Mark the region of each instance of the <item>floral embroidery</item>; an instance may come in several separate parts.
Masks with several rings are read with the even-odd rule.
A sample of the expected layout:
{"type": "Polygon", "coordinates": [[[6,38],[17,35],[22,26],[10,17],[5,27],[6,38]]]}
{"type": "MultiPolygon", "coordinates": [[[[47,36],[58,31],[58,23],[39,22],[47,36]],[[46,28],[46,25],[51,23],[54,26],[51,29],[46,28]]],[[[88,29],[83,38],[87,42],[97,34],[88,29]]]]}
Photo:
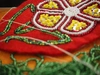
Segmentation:
{"type": "Polygon", "coordinates": [[[90,6],[83,10],[83,12],[92,16],[96,17],[100,17],[100,10],[98,6],[98,4],[94,4],[90,6]]]}
{"type": "Polygon", "coordinates": [[[48,2],[48,3],[43,5],[43,8],[48,8],[52,9],[53,8],[57,9],[58,7],[57,3],[56,3],[51,0],[48,2]]]}
{"type": "Polygon", "coordinates": [[[87,26],[86,23],[77,21],[78,20],[72,20],[72,22],[66,29],[70,30],[79,31],[86,27],[87,26]]]}
{"type": "Polygon", "coordinates": [[[41,24],[48,27],[52,27],[60,20],[61,16],[60,15],[52,16],[53,15],[49,16],[48,14],[44,14],[40,15],[40,16],[39,20],[41,24]]]}
{"type": "Polygon", "coordinates": [[[73,6],[81,2],[83,0],[69,0],[69,3],[73,6]]]}
{"type": "MultiPolygon", "coordinates": [[[[71,41],[70,37],[69,36],[58,31],[52,32],[46,30],[38,29],[39,30],[46,33],[56,36],[60,39],[56,40],[48,40],[45,42],[56,45],[59,44],[64,44],[71,41]]],[[[15,36],[10,35],[12,36],[8,36],[3,40],[7,43],[11,40],[18,40],[26,43],[29,44],[44,45],[49,45],[44,42],[39,41],[31,39],[33,38],[31,37],[23,36],[25,37],[21,36],[19,36],[13,35],[15,36]]],[[[33,12],[35,11],[35,6],[33,4],[29,4],[24,7],[24,8],[19,11],[14,15],[13,15],[6,26],[6,27],[3,32],[0,32],[0,34],[1,36],[8,32],[10,29],[14,20],[27,9],[30,8],[32,13],[33,12]]],[[[19,27],[15,30],[15,34],[20,34],[27,33],[37,28],[29,26],[28,25],[32,23],[29,21],[27,22],[26,23],[26,24],[19,27]],[[29,28],[24,29],[25,26],[29,28]]],[[[52,16],[49,17],[48,14],[44,15],[45,16],[41,15],[42,17],[42,19],[41,18],[40,16],[40,20],[41,20],[45,18],[43,17],[46,17],[47,20],[45,21],[49,20],[47,18],[50,17],[48,18],[52,18],[53,17],[54,19],[53,19],[54,23],[52,24],[56,23],[57,21],[57,20],[61,19],[60,18],[59,14],[58,16],[52,16]],[[56,22],[54,20],[55,19],[56,19],[56,22]]],[[[49,23],[51,22],[44,22],[48,24],[47,25],[51,26],[49,23]]]]}
{"type": "Polygon", "coordinates": [[[38,10],[35,15],[32,21],[35,26],[41,29],[52,30],[58,30],[64,33],[71,35],[82,35],[88,32],[93,29],[94,25],[95,27],[95,22],[100,21],[100,15],[99,11],[97,15],[97,10],[98,12],[100,8],[96,6],[100,4],[100,2],[97,0],[68,0],[70,1],[66,0],[46,0],[42,2],[40,2],[37,6],[37,10],[38,10]],[[60,15],[61,17],[61,18],[58,22],[53,25],[49,26],[45,26],[45,23],[44,25],[40,24],[40,21],[39,23],[38,18],[39,20],[38,15],[44,15],[42,14],[46,14],[54,16],[56,15],[60,15]],[[51,8],[45,8],[44,6],[48,3],[49,3],[52,2],[57,3],[55,4],[59,7],[57,9],[51,8]],[[76,23],[78,23],[81,22],[78,27],[76,27],[73,25],[71,29],[69,27],[71,26],[69,25],[73,23],[73,19],[74,20],[80,21],[76,23]],[[88,11],[91,11],[93,13],[95,13],[93,15],[89,14],[88,11]],[[92,7],[93,7],[93,12],[90,10],[92,9],[87,9],[91,7],[92,7]],[[95,9],[94,7],[95,5],[96,7],[95,9]],[[74,5],[73,3],[74,1],[74,5]],[[93,6],[91,6],[92,4],[93,6]]]}

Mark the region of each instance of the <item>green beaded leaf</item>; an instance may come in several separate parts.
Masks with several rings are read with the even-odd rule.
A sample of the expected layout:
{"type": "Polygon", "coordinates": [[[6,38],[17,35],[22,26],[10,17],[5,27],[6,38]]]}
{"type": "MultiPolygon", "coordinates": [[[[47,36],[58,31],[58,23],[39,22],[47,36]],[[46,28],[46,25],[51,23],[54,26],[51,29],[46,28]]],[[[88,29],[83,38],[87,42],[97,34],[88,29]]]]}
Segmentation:
{"type": "MultiPolygon", "coordinates": [[[[47,43],[56,45],[60,44],[64,44],[71,41],[70,37],[68,35],[64,34],[62,34],[62,33],[58,31],[52,32],[45,30],[41,30],[40,28],[41,31],[47,33],[58,37],[60,39],[58,40],[48,40],[46,41],[47,43]]],[[[9,20],[7,25],[6,26],[6,27],[3,32],[0,32],[0,34],[1,36],[7,33],[10,29],[12,25],[14,20],[20,15],[27,9],[30,8],[32,13],[33,12],[35,11],[35,6],[33,4],[29,4],[27,5],[16,13],[17,14],[14,14],[10,20],[9,20]]],[[[5,42],[9,42],[7,41],[14,39],[12,40],[16,39],[14,40],[19,40],[29,44],[43,45],[49,45],[43,42],[30,39],[26,37],[18,36],[8,36],[5,38],[5,42]]],[[[15,34],[23,34],[31,31],[35,29],[34,27],[29,27],[25,29],[23,28],[26,27],[30,24],[32,23],[29,21],[28,22],[27,21],[25,25],[22,25],[15,30],[15,34]]]]}
{"type": "Polygon", "coordinates": [[[12,16],[12,17],[8,22],[8,23],[5,28],[1,33],[0,31],[0,36],[1,36],[7,33],[10,29],[14,20],[27,9],[30,8],[31,8],[31,11],[34,12],[35,10],[35,6],[33,4],[29,4],[27,5],[16,13],[16,14],[12,16]]]}
{"type": "MultiPolygon", "coordinates": [[[[69,36],[65,34],[60,33],[62,32],[57,31],[53,32],[45,30],[41,30],[41,31],[46,33],[51,34],[58,37],[60,39],[58,40],[48,40],[46,41],[47,43],[40,41],[27,38],[29,37],[17,36],[9,36],[5,38],[5,41],[6,43],[13,39],[19,40],[29,44],[43,45],[48,45],[48,43],[51,44],[56,45],[60,44],[64,44],[70,42],[71,40],[69,36]]],[[[23,30],[18,29],[23,32],[20,33],[24,33],[23,30]]],[[[17,31],[18,31],[18,30],[17,29],[17,31]]]]}
{"type": "Polygon", "coordinates": [[[23,25],[19,27],[15,30],[15,34],[21,34],[29,32],[33,30],[35,29],[33,28],[29,28],[31,27],[24,29],[23,30],[24,27],[29,25],[30,24],[32,23],[30,21],[26,23],[25,26],[23,25]]]}

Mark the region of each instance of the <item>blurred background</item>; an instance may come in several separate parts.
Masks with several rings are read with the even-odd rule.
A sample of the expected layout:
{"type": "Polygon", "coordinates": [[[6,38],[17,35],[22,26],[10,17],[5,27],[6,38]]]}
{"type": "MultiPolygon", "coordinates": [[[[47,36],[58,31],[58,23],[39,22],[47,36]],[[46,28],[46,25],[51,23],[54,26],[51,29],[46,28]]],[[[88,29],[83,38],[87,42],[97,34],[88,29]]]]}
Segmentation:
{"type": "Polygon", "coordinates": [[[26,0],[0,0],[0,7],[15,7],[19,5],[26,0]]]}

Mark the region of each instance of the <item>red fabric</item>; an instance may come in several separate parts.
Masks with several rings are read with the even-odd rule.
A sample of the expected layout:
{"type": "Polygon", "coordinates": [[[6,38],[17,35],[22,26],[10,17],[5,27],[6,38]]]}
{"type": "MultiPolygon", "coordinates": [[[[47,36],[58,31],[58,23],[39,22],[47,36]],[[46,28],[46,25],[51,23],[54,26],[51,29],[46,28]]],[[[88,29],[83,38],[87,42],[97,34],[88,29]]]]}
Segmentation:
{"type": "MultiPolygon", "coordinates": [[[[63,54],[62,52],[50,46],[46,46],[32,45],[16,40],[12,40],[7,43],[3,42],[0,42],[0,50],[9,51],[9,52],[24,53],[28,53],[37,54],[39,53],[49,55],[56,55],[63,54]]],[[[59,47],[71,52],[74,51],[78,50],[78,49],[87,44],[92,42],[100,37],[100,23],[98,22],[95,28],[89,33],[85,35],[76,37],[77,36],[73,37],[75,36],[70,36],[72,40],[71,42],[64,44],[60,45],[56,45],[59,47]]],[[[47,34],[37,30],[33,30],[33,31],[23,34],[20,34],[20,36],[28,36],[44,40],[53,39],[57,39],[59,38],[52,36],[54,35],[47,34]]],[[[8,13],[7,14],[3,19],[8,20],[17,12],[26,5],[30,3],[34,3],[32,4],[36,5],[40,2],[44,0],[28,0],[26,1],[18,7],[13,9],[8,13]]],[[[22,13],[15,21],[17,22],[24,23],[24,25],[27,21],[31,20],[35,13],[30,12],[30,9],[28,9],[22,13]]],[[[16,35],[15,33],[14,35],[14,30],[18,28],[20,25],[14,23],[11,27],[10,31],[8,31],[5,35],[1,36],[0,35],[0,40],[1,40],[7,37],[7,36],[16,35]]],[[[3,31],[5,27],[8,22],[4,22],[6,23],[2,23],[0,26],[0,32],[2,32],[3,31]]],[[[4,21],[2,19],[0,23],[4,21]]]]}

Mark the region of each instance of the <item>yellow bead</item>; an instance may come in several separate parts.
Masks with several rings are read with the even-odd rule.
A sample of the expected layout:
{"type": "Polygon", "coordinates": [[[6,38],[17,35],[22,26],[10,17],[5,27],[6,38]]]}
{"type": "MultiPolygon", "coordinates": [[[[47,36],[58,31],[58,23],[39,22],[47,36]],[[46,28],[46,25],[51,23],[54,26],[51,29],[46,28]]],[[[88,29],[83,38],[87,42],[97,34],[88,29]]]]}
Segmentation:
{"type": "Polygon", "coordinates": [[[65,29],[72,30],[73,30],[73,26],[69,26],[65,29]]]}
{"type": "Polygon", "coordinates": [[[71,5],[75,5],[75,2],[73,0],[69,0],[69,2],[71,5]]]}
{"type": "Polygon", "coordinates": [[[41,22],[45,20],[44,16],[46,15],[43,14],[41,15],[40,16],[39,21],[41,22]]]}
{"type": "Polygon", "coordinates": [[[92,11],[95,13],[97,13],[99,10],[99,8],[96,8],[92,11]]]}
{"type": "Polygon", "coordinates": [[[47,17],[50,15],[46,14],[44,15],[47,17]]]}
{"type": "Polygon", "coordinates": [[[53,1],[51,1],[50,0],[49,5],[52,5],[53,3],[53,1]]]}
{"type": "Polygon", "coordinates": [[[93,4],[92,7],[96,8],[98,5],[99,4],[93,4]]]}
{"type": "Polygon", "coordinates": [[[48,3],[43,5],[43,8],[47,8],[51,9],[54,8],[58,8],[57,3],[56,3],[51,0],[48,2],[48,3]]]}
{"type": "Polygon", "coordinates": [[[58,20],[54,19],[53,22],[54,24],[58,22],[58,20]]]}
{"type": "Polygon", "coordinates": [[[85,28],[87,26],[86,23],[82,22],[81,21],[82,28],[85,28]]]}
{"type": "Polygon", "coordinates": [[[54,17],[57,19],[58,20],[62,17],[59,15],[54,17]]]}
{"type": "Polygon", "coordinates": [[[53,20],[54,18],[54,16],[49,16],[49,19],[53,20]]]}
{"type": "Polygon", "coordinates": [[[69,0],[69,3],[74,6],[75,5],[79,3],[80,2],[82,1],[80,0],[69,0]]]}
{"type": "Polygon", "coordinates": [[[52,2],[52,5],[58,5],[54,2],[52,2]]]}
{"type": "Polygon", "coordinates": [[[80,22],[77,20],[72,20],[72,23],[65,29],[72,30],[76,30],[77,31],[81,30],[81,29],[86,27],[87,26],[86,23],[82,22],[80,22]],[[77,27],[74,29],[72,28],[77,27]]]}
{"type": "Polygon", "coordinates": [[[76,27],[76,31],[82,30],[81,29],[81,27],[76,27]]]}
{"type": "Polygon", "coordinates": [[[49,9],[52,9],[52,5],[49,5],[49,9]]]}
{"type": "Polygon", "coordinates": [[[47,26],[51,27],[55,25],[51,22],[49,22],[48,21],[47,26]]]}
{"type": "Polygon", "coordinates": [[[42,14],[41,17],[45,17],[45,14],[42,14]]]}
{"type": "Polygon", "coordinates": [[[48,14],[45,14],[46,15],[42,17],[45,19],[48,19],[48,14]]]}
{"type": "Polygon", "coordinates": [[[60,15],[54,16],[53,15],[49,16],[48,14],[41,14],[39,20],[42,25],[51,27],[55,25],[59,20],[61,17],[60,15]]]}
{"type": "Polygon", "coordinates": [[[45,20],[48,22],[51,22],[51,20],[49,19],[45,20]]]}
{"type": "Polygon", "coordinates": [[[86,9],[82,11],[85,13],[88,13],[88,10],[86,9]]]}
{"type": "Polygon", "coordinates": [[[72,23],[76,21],[74,20],[72,20],[72,23]]]}
{"type": "Polygon", "coordinates": [[[58,6],[57,5],[53,5],[54,8],[58,8],[58,6]]]}
{"type": "Polygon", "coordinates": [[[39,20],[41,23],[43,20],[42,16],[39,20]]]}
{"type": "Polygon", "coordinates": [[[53,2],[53,8],[58,8],[57,3],[53,2]]]}
{"type": "Polygon", "coordinates": [[[81,30],[82,28],[81,22],[80,24],[79,22],[76,28],[77,31],[81,30]]]}
{"type": "Polygon", "coordinates": [[[81,24],[78,20],[77,25],[77,26],[81,26],[81,24]]]}
{"type": "Polygon", "coordinates": [[[43,8],[49,8],[49,6],[50,5],[47,4],[43,5],[43,8]]]}
{"type": "Polygon", "coordinates": [[[99,17],[99,15],[98,14],[94,14],[95,17],[99,17]]]}
{"type": "Polygon", "coordinates": [[[76,23],[78,23],[78,21],[76,20],[71,21],[75,24],[76,23]]]}
{"type": "Polygon", "coordinates": [[[45,27],[46,25],[46,21],[44,21],[40,23],[43,24],[45,27]]]}
{"type": "Polygon", "coordinates": [[[76,3],[79,3],[81,1],[79,0],[75,0],[76,3]]]}
{"type": "Polygon", "coordinates": [[[73,21],[66,29],[71,30],[73,30],[74,25],[73,21]]]}
{"type": "Polygon", "coordinates": [[[71,2],[71,3],[74,7],[75,3],[75,2],[71,2]]]}
{"type": "Polygon", "coordinates": [[[93,16],[93,13],[90,9],[89,11],[89,15],[93,16]]]}
{"type": "Polygon", "coordinates": [[[98,4],[94,4],[90,6],[83,10],[83,12],[91,16],[99,17],[99,15],[98,10],[99,12],[98,4]]]}

